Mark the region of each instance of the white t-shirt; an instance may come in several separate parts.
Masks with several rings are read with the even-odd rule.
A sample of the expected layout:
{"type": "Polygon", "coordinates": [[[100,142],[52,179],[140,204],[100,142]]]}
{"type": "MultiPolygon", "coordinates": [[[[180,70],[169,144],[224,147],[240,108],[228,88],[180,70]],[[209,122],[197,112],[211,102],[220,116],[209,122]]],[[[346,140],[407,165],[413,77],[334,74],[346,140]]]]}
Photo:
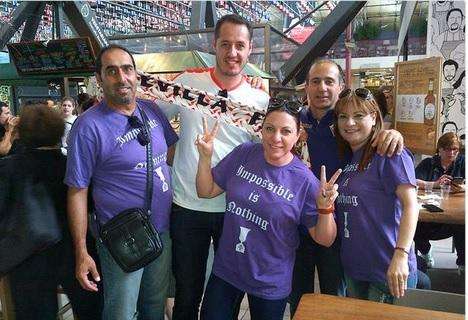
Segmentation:
{"type": "MultiPolygon", "coordinates": [[[[202,120],[203,116],[201,112],[180,106],[176,107],[171,104],[158,104],[168,118],[173,118],[178,112],[180,116],[180,125],[179,140],[177,144],[172,172],[174,196],[174,203],[182,207],[197,211],[225,213],[225,197],[224,193],[212,199],[202,199],[197,196],[196,187],[196,175],[199,157],[197,149],[194,143],[197,135],[203,132],[202,120]]],[[[219,130],[214,143],[214,150],[212,161],[213,167],[237,146],[253,139],[248,133],[236,127],[220,122],[219,130]]],[[[174,82],[216,94],[222,89],[213,75],[214,68],[192,72],[185,72],[175,78],[174,82]]],[[[239,86],[228,92],[228,98],[254,107],[258,107],[260,111],[266,111],[269,99],[269,95],[262,90],[253,88],[244,79],[239,86]]],[[[207,117],[208,126],[210,130],[214,125],[215,119],[207,117]]]]}
{"type": "Polygon", "coordinates": [[[61,149],[63,154],[66,156],[67,154],[67,150],[68,144],[67,142],[69,133],[73,124],[77,117],[78,116],[72,115],[71,115],[64,119],[65,124],[64,133],[62,137],[62,145],[61,149]]]}

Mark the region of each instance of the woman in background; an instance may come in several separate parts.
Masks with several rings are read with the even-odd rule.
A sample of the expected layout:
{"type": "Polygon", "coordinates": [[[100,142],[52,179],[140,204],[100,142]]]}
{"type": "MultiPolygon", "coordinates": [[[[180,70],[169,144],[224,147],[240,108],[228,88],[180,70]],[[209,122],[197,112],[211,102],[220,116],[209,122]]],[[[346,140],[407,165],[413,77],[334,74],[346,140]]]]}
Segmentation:
{"type": "MultiPolygon", "coordinates": [[[[102,292],[94,293],[83,290],[76,279],[74,273],[75,265],[74,252],[67,222],[66,207],[67,187],[63,182],[66,164],[66,159],[60,151],[60,143],[64,128],[64,123],[62,115],[44,104],[28,104],[23,106],[18,127],[19,139],[23,147],[20,152],[0,160],[0,215],[4,215],[9,200],[13,199],[12,191],[17,189],[14,185],[25,183],[40,184],[44,186],[53,203],[62,231],[62,240],[53,245],[33,254],[17,266],[8,274],[16,317],[16,320],[56,320],[58,308],[57,301],[57,287],[61,285],[71,302],[74,314],[81,320],[95,320],[101,318],[102,302],[102,292]]],[[[1,238],[9,235],[2,234],[1,238]]]]}
{"type": "MultiPolygon", "coordinates": [[[[460,138],[453,132],[447,132],[440,137],[437,143],[437,152],[433,157],[422,160],[416,168],[416,174],[418,185],[423,189],[426,182],[434,182],[434,187],[438,188],[444,185],[449,185],[453,192],[461,191],[462,187],[452,181],[454,177],[465,178],[465,157],[463,153],[460,153],[460,138]]],[[[463,225],[457,225],[437,223],[419,222],[415,236],[416,249],[421,253],[429,268],[434,266],[434,259],[432,255],[430,240],[438,240],[448,238],[453,236],[454,243],[457,253],[456,263],[460,272],[464,271],[465,261],[465,229],[463,225]]]]}
{"type": "Polygon", "coordinates": [[[75,114],[76,112],[76,103],[74,99],[70,97],[66,97],[61,100],[60,107],[61,112],[65,123],[64,134],[62,137],[62,153],[67,156],[67,141],[69,133],[73,124],[77,117],[75,114]]]}

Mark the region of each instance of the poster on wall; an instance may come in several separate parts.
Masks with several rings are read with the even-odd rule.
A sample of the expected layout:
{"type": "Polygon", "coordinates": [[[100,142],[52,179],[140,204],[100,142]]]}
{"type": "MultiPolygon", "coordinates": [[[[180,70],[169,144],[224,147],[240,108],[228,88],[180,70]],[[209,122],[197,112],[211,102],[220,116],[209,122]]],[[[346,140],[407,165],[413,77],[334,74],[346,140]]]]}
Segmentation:
{"type": "Polygon", "coordinates": [[[395,129],[401,132],[405,140],[405,144],[412,152],[417,153],[431,155],[435,153],[437,140],[440,132],[440,119],[441,101],[440,97],[441,91],[441,81],[442,71],[441,71],[442,59],[440,56],[431,58],[401,62],[395,64],[396,101],[394,114],[395,118],[395,129]]]}
{"type": "Polygon", "coordinates": [[[442,104],[440,121],[441,123],[441,129],[440,134],[450,131],[456,132],[463,140],[465,133],[465,1],[430,1],[428,19],[427,56],[431,57],[435,56],[442,57],[442,81],[441,100],[442,104]]]}

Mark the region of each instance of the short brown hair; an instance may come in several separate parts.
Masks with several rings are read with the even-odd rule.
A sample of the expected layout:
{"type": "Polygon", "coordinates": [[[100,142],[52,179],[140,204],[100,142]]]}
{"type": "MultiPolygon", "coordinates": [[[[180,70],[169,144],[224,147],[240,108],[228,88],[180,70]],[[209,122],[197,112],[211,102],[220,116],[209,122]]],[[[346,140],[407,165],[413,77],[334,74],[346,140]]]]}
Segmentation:
{"type": "Polygon", "coordinates": [[[313,62],[308,71],[306,78],[306,84],[309,84],[309,80],[310,72],[314,66],[322,64],[327,64],[334,65],[337,69],[339,74],[338,76],[339,84],[342,85],[345,83],[345,75],[343,70],[341,66],[333,60],[321,57],[320,57],[313,62]]]}
{"type": "Polygon", "coordinates": [[[60,107],[65,101],[69,101],[71,102],[74,109],[75,110],[77,106],[76,100],[73,98],[69,96],[65,96],[67,97],[62,98],[60,102],[60,107]]]}
{"type": "Polygon", "coordinates": [[[30,103],[23,106],[18,127],[18,131],[20,140],[25,146],[33,148],[41,147],[58,146],[64,132],[64,122],[61,114],[50,108],[45,103],[30,103]]]}
{"type": "Polygon", "coordinates": [[[122,46],[114,44],[111,44],[101,49],[96,59],[95,70],[96,73],[100,75],[101,74],[102,64],[102,56],[108,51],[114,50],[116,49],[121,50],[125,52],[130,56],[134,69],[136,70],[136,64],[131,52],[129,50],[122,46]]]}
{"type": "Polygon", "coordinates": [[[338,100],[335,106],[334,112],[335,110],[334,130],[338,145],[339,154],[341,158],[344,158],[347,153],[351,152],[348,142],[344,140],[344,139],[339,132],[338,125],[337,116],[347,108],[351,106],[352,107],[367,114],[375,114],[376,122],[372,133],[364,147],[364,151],[360,160],[358,167],[358,171],[363,171],[371,161],[377,148],[372,147],[372,142],[383,128],[383,119],[378,105],[374,98],[372,97],[365,99],[356,96],[353,89],[350,94],[338,100]]]}
{"type": "Polygon", "coordinates": [[[235,14],[229,14],[221,17],[217,22],[215,28],[214,35],[214,39],[215,41],[219,38],[220,34],[220,30],[223,24],[226,23],[230,23],[238,25],[244,25],[248,29],[249,37],[249,41],[251,41],[253,36],[253,28],[249,21],[239,15],[235,14]]]}
{"type": "Polygon", "coordinates": [[[437,146],[437,150],[442,149],[447,149],[456,146],[460,149],[460,141],[458,136],[453,132],[448,132],[444,134],[438,139],[437,146]]]}

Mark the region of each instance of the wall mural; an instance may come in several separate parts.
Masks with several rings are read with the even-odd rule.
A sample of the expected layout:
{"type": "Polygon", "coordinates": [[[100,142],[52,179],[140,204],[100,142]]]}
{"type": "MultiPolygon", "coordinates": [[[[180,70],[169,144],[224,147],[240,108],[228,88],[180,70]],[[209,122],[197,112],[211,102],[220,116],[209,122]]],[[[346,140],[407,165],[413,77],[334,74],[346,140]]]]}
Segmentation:
{"type": "Polygon", "coordinates": [[[427,54],[429,57],[434,56],[443,56],[442,100],[441,129],[441,134],[450,131],[457,132],[464,140],[465,128],[465,3],[462,1],[430,1],[428,20],[428,33],[427,54]]]}
{"type": "Polygon", "coordinates": [[[4,85],[0,85],[0,101],[5,102],[10,106],[12,106],[11,101],[11,97],[10,88],[12,87],[4,85]]]}

